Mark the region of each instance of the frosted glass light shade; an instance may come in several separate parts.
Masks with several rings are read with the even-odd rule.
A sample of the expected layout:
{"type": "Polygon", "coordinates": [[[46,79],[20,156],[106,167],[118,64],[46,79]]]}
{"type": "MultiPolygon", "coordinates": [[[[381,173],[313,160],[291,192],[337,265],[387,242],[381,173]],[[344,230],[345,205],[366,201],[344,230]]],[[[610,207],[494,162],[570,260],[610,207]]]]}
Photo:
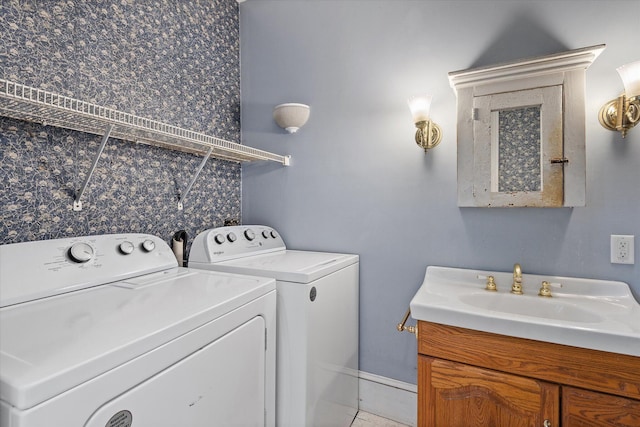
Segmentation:
{"type": "Polygon", "coordinates": [[[310,108],[308,105],[297,103],[287,103],[285,104],[281,104],[275,107],[273,113],[274,119],[278,125],[289,133],[295,133],[307,122],[310,114],[310,108]]]}
{"type": "Polygon", "coordinates": [[[640,60],[632,63],[621,66],[617,70],[623,82],[625,89],[625,94],[627,98],[632,98],[636,96],[640,96],[640,60]]]}
{"type": "Polygon", "coordinates": [[[428,95],[423,95],[419,96],[415,96],[408,99],[408,103],[413,119],[414,123],[416,123],[429,120],[430,106],[431,106],[432,96],[428,95]]]}

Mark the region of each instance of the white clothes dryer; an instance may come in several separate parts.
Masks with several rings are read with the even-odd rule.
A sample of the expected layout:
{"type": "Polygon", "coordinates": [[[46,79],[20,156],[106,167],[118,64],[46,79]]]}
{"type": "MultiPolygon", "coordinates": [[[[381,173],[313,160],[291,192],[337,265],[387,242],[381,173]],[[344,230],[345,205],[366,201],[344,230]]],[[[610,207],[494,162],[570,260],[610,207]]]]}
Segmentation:
{"type": "Polygon", "coordinates": [[[277,313],[276,424],[281,427],[323,426],[332,427],[349,426],[358,412],[359,260],[358,255],[307,251],[288,250],[279,234],[270,227],[253,225],[215,228],[201,233],[194,239],[189,256],[189,268],[203,269],[275,278],[277,291],[277,313]]]}
{"type": "Polygon", "coordinates": [[[4,427],[82,426],[86,427],[275,426],[275,395],[276,301],[275,280],[177,267],[177,262],[169,246],[159,238],[144,234],[117,234],[29,242],[0,246],[0,424],[4,427]]]}

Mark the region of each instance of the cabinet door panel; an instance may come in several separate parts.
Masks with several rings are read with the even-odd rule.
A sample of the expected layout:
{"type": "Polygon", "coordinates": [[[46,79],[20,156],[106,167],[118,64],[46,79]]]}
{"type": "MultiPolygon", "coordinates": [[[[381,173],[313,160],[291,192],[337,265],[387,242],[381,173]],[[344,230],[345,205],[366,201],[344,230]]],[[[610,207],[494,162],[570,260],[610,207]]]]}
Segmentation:
{"type": "Polygon", "coordinates": [[[473,194],[478,206],[542,206],[557,207],[563,205],[563,163],[552,163],[551,159],[563,159],[562,86],[551,86],[542,88],[488,95],[474,98],[474,108],[477,113],[477,119],[473,121],[474,131],[474,187],[473,194]]]}
{"type": "Polygon", "coordinates": [[[418,418],[421,426],[453,427],[489,426],[500,427],[541,427],[547,419],[551,426],[556,426],[559,419],[559,386],[535,380],[437,359],[421,357],[420,366],[422,370],[419,393],[424,392],[426,400],[421,401],[418,418]]]}
{"type": "Polygon", "coordinates": [[[608,427],[612,426],[623,427],[636,427],[640,426],[640,401],[580,389],[569,387],[563,387],[562,392],[562,399],[563,427],[608,427]]]}

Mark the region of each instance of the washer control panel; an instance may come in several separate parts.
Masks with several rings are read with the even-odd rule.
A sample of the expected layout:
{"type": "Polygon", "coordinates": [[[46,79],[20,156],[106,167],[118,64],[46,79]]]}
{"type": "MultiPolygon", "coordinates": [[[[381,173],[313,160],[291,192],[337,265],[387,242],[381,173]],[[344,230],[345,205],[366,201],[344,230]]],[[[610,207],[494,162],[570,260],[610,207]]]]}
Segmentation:
{"type": "Polygon", "coordinates": [[[235,226],[221,227],[207,230],[199,234],[193,241],[189,257],[189,264],[206,263],[216,262],[277,251],[286,249],[284,242],[278,232],[270,227],[258,225],[248,225],[244,226],[235,226]]]}
{"type": "Polygon", "coordinates": [[[0,246],[0,307],[6,306],[112,282],[178,266],[177,261],[168,244],[158,237],[151,235],[133,233],[89,236],[28,242],[0,246]]]}

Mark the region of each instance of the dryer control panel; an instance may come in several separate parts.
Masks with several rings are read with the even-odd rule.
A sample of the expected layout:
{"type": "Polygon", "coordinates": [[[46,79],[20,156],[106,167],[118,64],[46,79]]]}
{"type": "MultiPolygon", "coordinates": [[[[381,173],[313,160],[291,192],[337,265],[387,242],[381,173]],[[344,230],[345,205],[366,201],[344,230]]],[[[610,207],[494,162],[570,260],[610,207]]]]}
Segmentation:
{"type": "Polygon", "coordinates": [[[247,225],[243,226],[233,226],[221,227],[207,230],[199,234],[194,240],[191,247],[188,264],[195,267],[198,263],[207,264],[266,253],[287,250],[284,242],[278,232],[271,227],[258,225],[247,225]]]}
{"type": "Polygon", "coordinates": [[[176,267],[177,261],[168,244],[156,236],[146,234],[132,233],[88,236],[27,242],[0,246],[0,307],[11,305],[60,294],[176,267]]]}

